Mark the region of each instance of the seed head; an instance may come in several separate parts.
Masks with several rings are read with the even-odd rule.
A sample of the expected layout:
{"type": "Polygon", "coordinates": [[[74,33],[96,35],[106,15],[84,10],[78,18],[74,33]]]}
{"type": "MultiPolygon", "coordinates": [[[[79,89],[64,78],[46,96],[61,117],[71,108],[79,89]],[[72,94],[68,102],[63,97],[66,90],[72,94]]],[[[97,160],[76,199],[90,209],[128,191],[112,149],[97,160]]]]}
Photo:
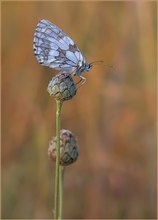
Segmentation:
{"type": "Polygon", "coordinates": [[[52,78],[53,79],[49,82],[47,90],[51,96],[52,96],[57,100],[59,100],[63,101],[72,99],[75,95],[77,91],[76,85],[75,85],[73,80],[69,73],[64,72],[60,74],[59,74],[52,78]]]}
{"type": "MultiPolygon", "coordinates": [[[[65,166],[69,165],[76,161],[78,157],[79,153],[79,147],[78,147],[75,135],[70,131],[68,130],[62,129],[60,132],[60,165],[65,166]]],[[[56,159],[56,137],[53,137],[51,141],[49,142],[48,155],[51,160],[55,161],[56,159]]]]}

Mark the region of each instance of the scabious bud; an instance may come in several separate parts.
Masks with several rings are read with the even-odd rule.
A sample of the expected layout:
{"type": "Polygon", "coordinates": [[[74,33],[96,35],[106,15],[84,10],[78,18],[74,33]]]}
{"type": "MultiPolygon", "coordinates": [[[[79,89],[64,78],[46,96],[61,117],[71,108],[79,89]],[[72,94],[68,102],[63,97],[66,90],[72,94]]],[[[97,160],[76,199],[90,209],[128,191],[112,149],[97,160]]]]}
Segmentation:
{"type": "MultiPolygon", "coordinates": [[[[60,132],[60,165],[65,166],[69,165],[76,161],[78,157],[79,153],[79,148],[77,144],[77,141],[75,136],[72,132],[68,130],[62,129],[60,132]]],[[[56,137],[53,137],[51,141],[49,142],[48,155],[51,160],[55,161],[56,159],[56,143],[57,145],[56,137]]]]}
{"type": "Polygon", "coordinates": [[[60,74],[59,74],[52,78],[52,79],[49,83],[47,90],[51,96],[53,96],[56,100],[60,100],[63,101],[72,99],[73,96],[75,96],[77,89],[75,84],[74,83],[72,78],[69,73],[64,72],[60,74]]]}

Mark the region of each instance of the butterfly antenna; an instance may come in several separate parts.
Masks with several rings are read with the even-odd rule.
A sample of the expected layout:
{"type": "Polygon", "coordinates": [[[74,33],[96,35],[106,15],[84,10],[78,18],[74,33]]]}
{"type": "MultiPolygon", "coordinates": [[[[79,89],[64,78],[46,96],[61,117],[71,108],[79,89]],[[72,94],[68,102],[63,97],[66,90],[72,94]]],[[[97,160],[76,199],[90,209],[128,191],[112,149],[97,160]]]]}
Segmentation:
{"type": "Polygon", "coordinates": [[[107,68],[113,68],[113,66],[111,65],[106,65],[104,61],[94,61],[89,64],[92,66],[95,64],[96,65],[100,65],[98,64],[103,65],[107,68]]]}
{"type": "Polygon", "coordinates": [[[104,61],[94,61],[89,64],[91,65],[104,63],[104,61]]]}

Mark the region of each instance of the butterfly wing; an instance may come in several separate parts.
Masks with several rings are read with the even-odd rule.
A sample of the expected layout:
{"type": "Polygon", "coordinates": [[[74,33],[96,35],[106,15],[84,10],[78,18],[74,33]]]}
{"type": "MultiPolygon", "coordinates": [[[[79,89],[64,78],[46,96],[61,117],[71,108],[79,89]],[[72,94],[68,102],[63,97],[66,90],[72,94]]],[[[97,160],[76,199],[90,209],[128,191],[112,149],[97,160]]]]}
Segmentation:
{"type": "Polygon", "coordinates": [[[37,25],[36,30],[34,34],[34,42],[33,46],[35,55],[39,63],[43,65],[43,66],[47,66],[58,70],[71,72],[77,70],[78,68],[79,67],[85,63],[85,60],[81,52],[77,46],[69,36],[63,31],[58,27],[47,20],[41,19],[37,25]]]}

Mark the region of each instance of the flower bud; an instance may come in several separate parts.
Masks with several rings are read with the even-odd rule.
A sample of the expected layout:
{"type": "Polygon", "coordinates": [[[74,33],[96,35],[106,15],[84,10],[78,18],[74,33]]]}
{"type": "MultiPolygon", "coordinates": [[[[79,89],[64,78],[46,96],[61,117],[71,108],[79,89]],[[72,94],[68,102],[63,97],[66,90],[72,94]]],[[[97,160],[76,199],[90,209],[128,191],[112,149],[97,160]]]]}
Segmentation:
{"type": "MultiPolygon", "coordinates": [[[[77,142],[75,136],[72,132],[68,130],[62,129],[60,132],[60,165],[65,166],[69,165],[76,161],[78,157],[79,153],[79,148],[77,144],[77,142]]],[[[51,141],[49,142],[48,155],[51,160],[55,161],[56,159],[56,146],[57,142],[56,137],[53,137],[51,141]]]]}
{"type": "Polygon", "coordinates": [[[77,89],[75,84],[74,83],[72,78],[69,73],[64,72],[60,74],[59,74],[52,78],[53,79],[49,82],[47,90],[51,96],[53,96],[56,100],[60,100],[63,101],[72,99],[73,96],[75,96],[77,89]]]}

